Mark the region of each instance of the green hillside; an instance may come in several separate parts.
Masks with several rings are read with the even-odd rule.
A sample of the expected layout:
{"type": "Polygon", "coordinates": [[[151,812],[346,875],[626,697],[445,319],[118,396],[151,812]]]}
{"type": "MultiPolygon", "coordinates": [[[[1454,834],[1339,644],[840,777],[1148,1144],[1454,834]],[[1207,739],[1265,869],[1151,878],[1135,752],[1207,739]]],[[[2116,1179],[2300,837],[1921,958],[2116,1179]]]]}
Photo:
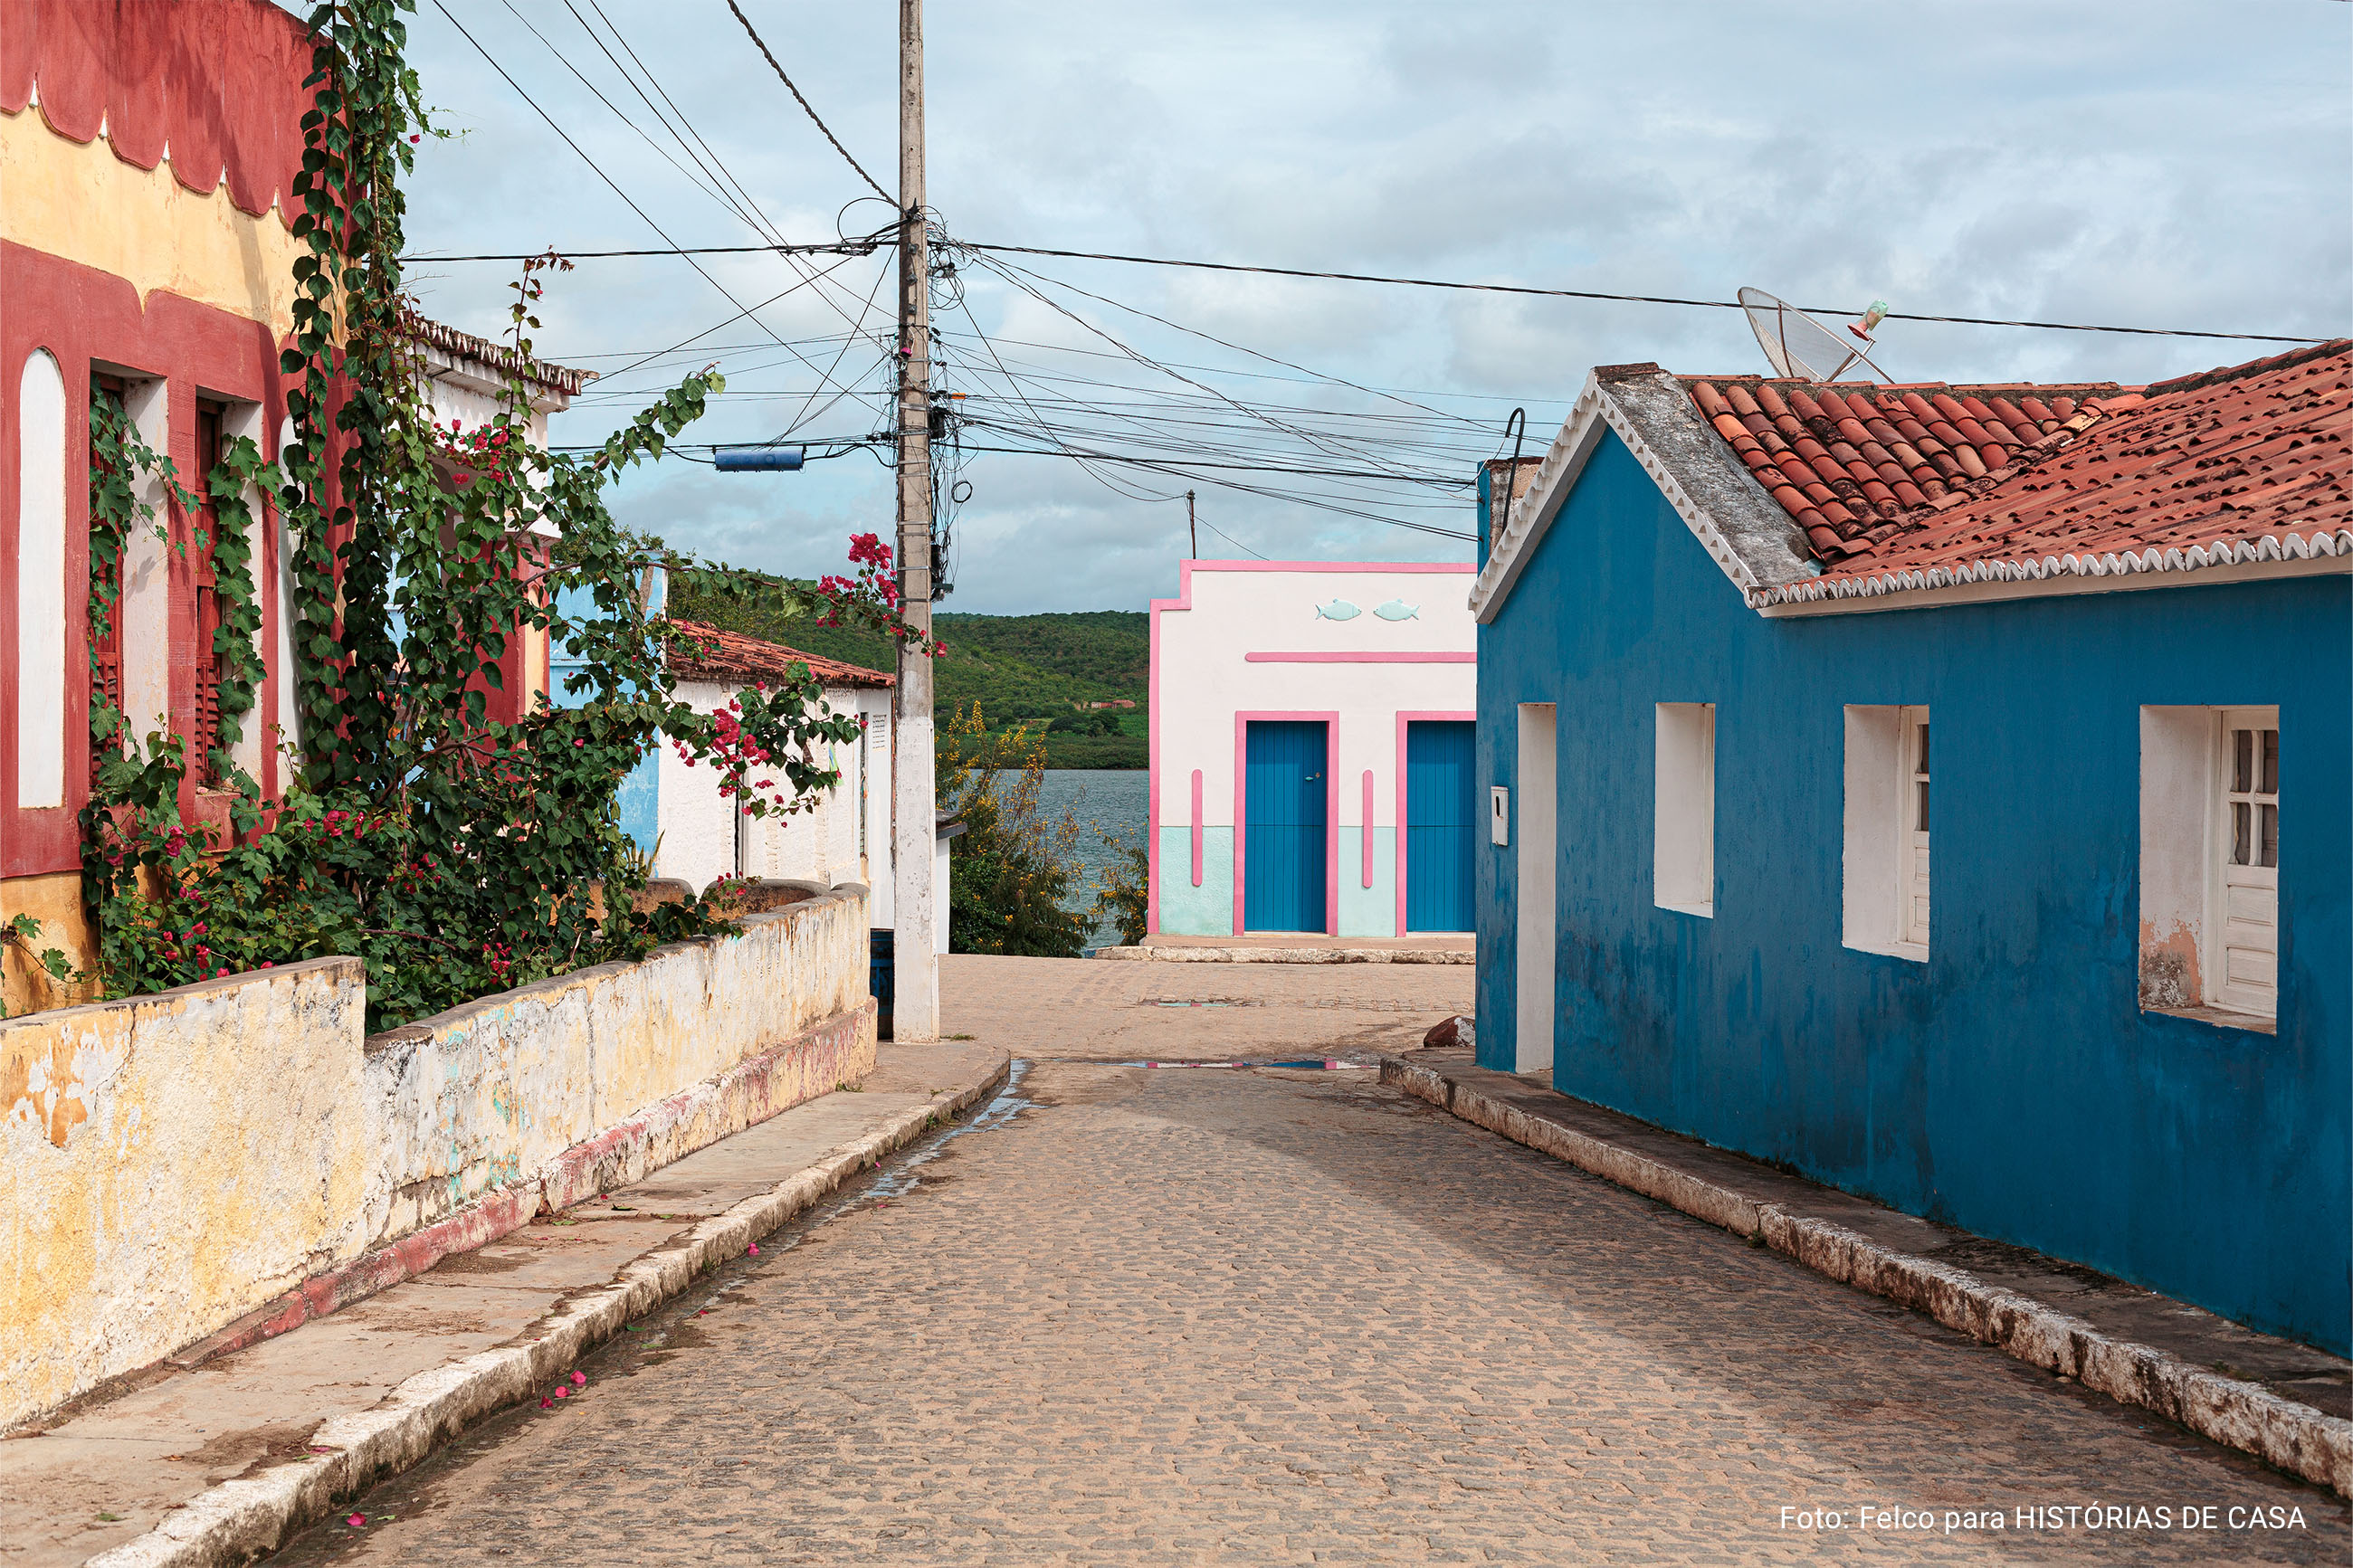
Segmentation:
{"type": "MultiPolygon", "coordinates": [[[[936,704],[943,715],[977,701],[992,730],[1018,721],[1060,726],[1047,736],[1050,767],[1141,768],[1146,765],[1149,619],[1144,611],[1096,611],[1006,616],[944,612],[934,616],[934,634],[945,648],[934,667],[936,704]],[[1135,709],[1105,712],[1086,708],[1091,702],[1133,700],[1135,709]]],[[[823,627],[762,609],[673,591],[670,614],[791,647],[806,652],[888,671],[893,668],[894,655],[886,638],[858,629],[823,627]]]]}

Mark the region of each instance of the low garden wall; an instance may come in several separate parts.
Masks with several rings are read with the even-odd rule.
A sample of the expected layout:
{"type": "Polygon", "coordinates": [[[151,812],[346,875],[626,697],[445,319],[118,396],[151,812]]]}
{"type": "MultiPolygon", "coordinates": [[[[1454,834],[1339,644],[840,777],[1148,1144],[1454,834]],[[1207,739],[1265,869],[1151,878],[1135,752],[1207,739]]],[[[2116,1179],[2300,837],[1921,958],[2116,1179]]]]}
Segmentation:
{"type": "Polygon", "coordinates": [[[363,965],[351,957],[316,960],[135,998],[0,1020],[0,1428],[20,1424],[107,1381],[206,1342],[248,1342],[363,1295],[614,1183],[622,1183],[869,1071],[875,1057],[866,889],[846,886],[744,921],[741,933],[666,946],[639,963],[596,965],[365,1037],[363,965]]]}

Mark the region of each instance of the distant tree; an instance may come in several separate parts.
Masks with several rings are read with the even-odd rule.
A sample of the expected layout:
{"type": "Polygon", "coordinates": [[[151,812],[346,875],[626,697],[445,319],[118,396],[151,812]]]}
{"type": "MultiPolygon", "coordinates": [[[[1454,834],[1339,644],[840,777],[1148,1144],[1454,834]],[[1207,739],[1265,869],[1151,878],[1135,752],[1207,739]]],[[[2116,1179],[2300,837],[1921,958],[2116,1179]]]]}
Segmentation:
{"type": "Polygon", "coordinates": [[[1038,803],[1047,757],[1041,735],[1022,725],[992,734],[978,703],[956,710],[939,731],[937,801],[941,820],[961,820],[966,831],[950,842],[950,948],[952,952],[1075,958],[1084,945],[1089,927],[1086,916],[1068,906],[1082,875],[1075,853],[1081,829],[1072,808],[1050,818],[1038,803]]]}
{"type": "Polygon", "coordinates": [[[1142,943],[1146,933],[1146,923],[1149,865],[1145,842],[1141,835],[1128,828],[1098,833],[1099,839],[1111,854],[1101,880],[1095,884],[1097,915],[1111,920],[1119,931],[1122,942],[1132,947],[1142,943]]]}

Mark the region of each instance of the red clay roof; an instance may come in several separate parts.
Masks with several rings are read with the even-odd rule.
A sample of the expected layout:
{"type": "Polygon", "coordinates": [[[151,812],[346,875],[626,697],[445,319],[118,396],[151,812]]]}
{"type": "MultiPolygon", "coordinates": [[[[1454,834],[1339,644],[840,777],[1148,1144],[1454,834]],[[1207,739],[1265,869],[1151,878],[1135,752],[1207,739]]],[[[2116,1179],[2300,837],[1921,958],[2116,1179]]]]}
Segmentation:
{"type": "Polygon", "coordinates": [[[825,686],[889,688],[896,683],[893,675],[809,654],[760,639],[689,621],[672,619],[667,639],[673,650],[673,671],[680,679],[740,683],[786,679],[796,665],[804,665],[825,686]]]}
{"type": "Polygon", "coordinates": [[[1981,562],[2208,547],[2268,534],[2336,534],[2353,523],[2347,485],[2353,339],[2131,390],[2112,384],[2063,386],[1811,386],[1749,378],[1683,378],[1695,404],[1802,530],[1830,579],[1947,569],[1981,562]]]}

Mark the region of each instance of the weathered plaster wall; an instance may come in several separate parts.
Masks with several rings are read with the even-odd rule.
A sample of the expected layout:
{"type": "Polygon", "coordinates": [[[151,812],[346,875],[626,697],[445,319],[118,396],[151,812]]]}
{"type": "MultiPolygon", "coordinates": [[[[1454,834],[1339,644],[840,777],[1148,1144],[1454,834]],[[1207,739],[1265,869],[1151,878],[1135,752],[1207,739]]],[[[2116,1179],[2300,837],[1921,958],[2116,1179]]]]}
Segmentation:
{"type": "Polygon", "coordinates": [[[0,1214],[0,1425],[152,1362],[367,1243],[366,1194],[382,1179],[362,1100],[363,964],[338,957],[121,1002],[66,1008],[0,1024],[0,1152],[9,1175],[0,1214]]]}
{"type": "Polygon", "coordinates": [[[874,1059],[864,890],[851,886],[746,921],[741,934],[664,947],[641,963],[604,965],[488,999],[372,1038],[364,1037],[364,976],[356,959],[323,959],[142,997],[0,1022],[0,1427],[185,1347],[382,1247],[493,1196],[519,1219],[671,1160],[869,1071],[874,1059]]]}
{"type": "Polygon", "coordinates": [[[254,216],[237,209],[226,184],[198,195],[175,179],[166,164],[144,169],[118,158],[103,139],[81,144],[52,131],[37,111],[0,112],[0,183],[10,194],[0,208],[0,238],[128,279],[142,302],[158,289],[269,324],[275,337],[292,331],[293,259],[307,253],[279,210],[254,216]]]}
{"type": "MultiPolygon", "coordinates": [[[[2353,673],[2341,655],[2353,631],[2353,580],[2343,576],[2176,587],[1883,613],[1768,619],[1752,613],[1619,439],[1607,437],[1480,646],[1480,784],[1517,784],[1515,704],[1557,703],[1553,1082],[1563,1090],[1973,1231],[2089,1264],[2261,1327],[2347,1352],[2353,1132],[2353,673]],[[2280,1005],[2276,1036],[2140,1008],[2145,708],[2261,704],[2281,708],[2280,1005]],[[1925,963],[1841,942],[1844,704],[1924,704],[1935,711],[1935,926],[1925,963]],[[1714,917],[1657,908],[1651,896],[1654,703],[1716,703],[1714,917]]],[[[1516,1066],[1516,849],[1482,847],[1478,859],[1480,1060],[1516,1066]]]]}
{"type": "Polygon", "coordinates": [[[0,1003],[6,1017],[71,1004],[87,994],[70,982],[51,977],[37,963],[38,952],[53,948],[62,952],[77,972],[94,968],[97,955],[82,902],[81,874],[77,870],[0,879],[0,926],[24,914],[41,921],[39,935],[22,943],[11,942],[0,946],[0,1003]]]}
{"type": "MultiPolygon", "coordinates": [[[[841,773],[840,782],[805,808],[787,815],[739,820],[733,802],[720,794],[721,775],[706,763],[691,766],[669,748],[651,753],[659,794],[657,876],[681,879],[700,889],[726,875],[749,877],[807,879],[828,886],[863,878],[858,852],[860,746],[828,743],[818,753],[818,761],[841,773]]],[[[713,681],[679,681],[674,695],[700,713],[714,712],[736,695],[738,688],[713,681]]],[[[872,702],[888,703],[888,692],[873,693],[849,687],[827,687],[823,700],[835,715],[858,714],[872,702]]],[[[869,794],[888,788],[880,774],[868,782],[869,794]]]]}
{"type": "Polygon", "coordinates": [[[543,1171],[557,1155],[685,1086],[717,1077],[773,1045],[863,1005],[867,995],[867,936],[862,892],[846,890],[745,920],[741,937],[700,940],[662,949],[638,964],[603,964],[476,1002],[367,1040],[364,1076],[372,1136],[386,1150],[387,1181],[369,1200],[385,1207],[372,1221],[376,1238],[398,1236],[443,1217],[485,1193],[543,1171]]]}

